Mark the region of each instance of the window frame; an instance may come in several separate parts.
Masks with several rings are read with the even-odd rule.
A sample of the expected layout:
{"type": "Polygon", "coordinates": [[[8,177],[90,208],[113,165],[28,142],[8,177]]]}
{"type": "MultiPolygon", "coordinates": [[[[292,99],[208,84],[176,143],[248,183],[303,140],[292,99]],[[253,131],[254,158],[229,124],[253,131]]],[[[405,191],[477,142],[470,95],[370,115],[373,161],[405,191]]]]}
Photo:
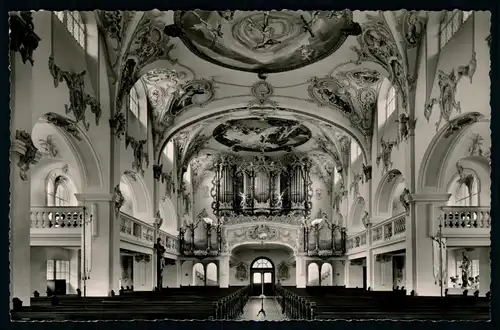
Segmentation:
{"type": "Polygon", "coordinates": [[[474,15],[474,11],[463,11],[456,9],[452,11],[445,11],[441,21],[439,32],[439,49],[442,50],[445,46],[453,37],[459,30],[462,25],[471,17],[474,15]]]}
{"type": "Polygon", "coordinates": [[[358,143],[357,143],[353,141],[351,143],[351,164],[355,162],[361,155],[361,149],[358,143]]]}
{"type": "Polygon", "coordinates": [[[140,106],[138,93],[134,85],[130,91],[129,96],[129,108],[139,122],[140,122],[140,106]]]}
{"type": "Polygon", "coordinates": [[[264,258],[259,258],[252,263],[252,269],[268,269],[273,268],[273,267],[272,263],[268,260],[264,258]]]}
{"type": "Polygon", "coordinates": [[[70,274],[70,261],[68,260],[51,259],[47,259],[46,270],[46,280],[49,281],[62,280],[66,280],[66,292],[68,292],[69,285],[71,275],[70,274]]]}
{"type": "Polygon", "coordinates": [[[60,22],[64,25],[66,29],[75,40],[79,44],[82,49],[87,50],[87,32],[84,20],[81,12],[77,11],[55,11],[54,14],[60,22]]]}
{"type": "Polygon", "coordinates": [[[382,118],[380,111],[378,114],[378,125],[379,129],[383,127],[387,122],[389,117],[397,110],[397,92],[395,86],[391,83],[390,87],[387,91],[386,96],[385,103],[383,111],[383,116],[382,118]]]}

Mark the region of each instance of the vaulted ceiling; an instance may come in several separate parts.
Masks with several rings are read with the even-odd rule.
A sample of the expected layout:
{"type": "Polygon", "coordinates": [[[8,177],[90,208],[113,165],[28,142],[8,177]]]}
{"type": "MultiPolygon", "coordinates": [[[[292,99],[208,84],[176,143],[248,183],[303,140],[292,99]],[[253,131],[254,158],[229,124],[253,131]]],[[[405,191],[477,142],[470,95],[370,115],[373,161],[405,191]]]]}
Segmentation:
{"type": "Polygon", "coordinates": [[[97,14],[101,32],[106,36],[108,61],[114,83],[112,92],[117,115],[125,111],[125,99],[133,86],[144,89],[153,123],[155,151],[160,153],[168,139],[175,138],[183,143],[183,162],[188,162],[193,158],[216,152],[236,152],[240,154],[264,152],[277,155],[291,151],[307,152],[326,168],[333,166],[342,167],[352,139],[357,140],[368,158],[381,82],[386,78],[394,84],[402,97],[404,109],[410,101],[416,66],[407,64],[415,62],[418,44],[424,32],[426,13],[402,11],[395,12],[307,11],[193,11],[179,12],[154,10],[145,13],[125,12],[101,12],[97,14]],[[245,95],[252,98],[243,108],[239,105],[220,112],[214,111],[203,117],[204,107],[215,101],[245,95]],[[285,98],[307,101],[311,106],[303,109],[292,109],[282,106],[277,98],[285,98]],[[325,108],[343,120],[324,120],[313,112],[314,107],[325,108]]]}

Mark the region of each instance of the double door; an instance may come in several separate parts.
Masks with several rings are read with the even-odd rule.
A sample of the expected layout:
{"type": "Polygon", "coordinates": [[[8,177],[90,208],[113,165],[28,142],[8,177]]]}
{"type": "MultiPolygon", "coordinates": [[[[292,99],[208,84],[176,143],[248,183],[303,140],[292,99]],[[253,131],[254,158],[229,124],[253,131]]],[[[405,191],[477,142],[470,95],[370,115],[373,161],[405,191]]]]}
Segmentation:
{"type": "Polygon", "coordinates": [[[253,295],[256,296],[263,294],[266,296],[274,296],[274,273],[270,271],[257,271],[252,273],[252,287],[253,295]]]}

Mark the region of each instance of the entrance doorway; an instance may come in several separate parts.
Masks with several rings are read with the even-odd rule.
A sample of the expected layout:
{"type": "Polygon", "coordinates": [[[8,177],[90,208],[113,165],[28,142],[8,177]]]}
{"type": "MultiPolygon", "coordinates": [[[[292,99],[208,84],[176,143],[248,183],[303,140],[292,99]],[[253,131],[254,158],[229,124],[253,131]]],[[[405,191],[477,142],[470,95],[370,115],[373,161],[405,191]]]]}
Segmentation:
{"type": "Polygon", "coordinates": [[[365,266],[363,266],[363,275],[362,273],[363,279],[363,289],[367,290],[367,267],[365,266]]]}
{"type": "Polygon", "coordinates": [[[267,296],[274,296],[275,272],[274,264],[267,258],[263,257],[259,257],[252,262],[251,267],[251,278],[252,296],[258,296],[263,294],[267,296]]]}

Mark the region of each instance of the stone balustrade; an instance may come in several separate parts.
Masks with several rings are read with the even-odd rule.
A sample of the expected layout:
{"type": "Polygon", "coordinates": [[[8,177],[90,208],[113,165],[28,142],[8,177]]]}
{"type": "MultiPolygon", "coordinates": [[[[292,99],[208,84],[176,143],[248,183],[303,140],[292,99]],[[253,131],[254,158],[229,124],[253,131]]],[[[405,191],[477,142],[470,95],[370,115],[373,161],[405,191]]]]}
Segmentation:
{"type": "MultiPolygon", "coordinates": [[[[44,206],[42,207],[31,207],[31,228],[38,231],[43,228],[43,233],[52,237],[59,234],[63,236],[68,233],[68,229],[73,233],[81,233],[82,223],[84,216],[82,206],[44,206]]],[[[122,238],[140,243],[147,246],[153,247],[154,241],[154,226],[122,212],[120,214],[121,223],[120,232],[122,238]]],[[[167,252],[177,254],[178,248],[178,237],[160,230],[159,236],[163,245],[166,247],[167,252]]],[[[91,218],[91,214],[87,214],[87,219],[91,218]]]]}
{"type": "Polygon", "coordinates": [[[367,231],[365,230],[361,232],[349,237],[347,243],[347,248],[349,252],[351,252],[358,249],[362,249],[367,247],[367,231]]]}
{"type": "Polygon", "coordinates": [[[469,230],[490,228],[491,224],[491,220],[490,207],[466,206],[465,207],[459,206],[448,206],[442,207],[441,222],[443,230],[450,229],[460,229],[469,230]]]}

